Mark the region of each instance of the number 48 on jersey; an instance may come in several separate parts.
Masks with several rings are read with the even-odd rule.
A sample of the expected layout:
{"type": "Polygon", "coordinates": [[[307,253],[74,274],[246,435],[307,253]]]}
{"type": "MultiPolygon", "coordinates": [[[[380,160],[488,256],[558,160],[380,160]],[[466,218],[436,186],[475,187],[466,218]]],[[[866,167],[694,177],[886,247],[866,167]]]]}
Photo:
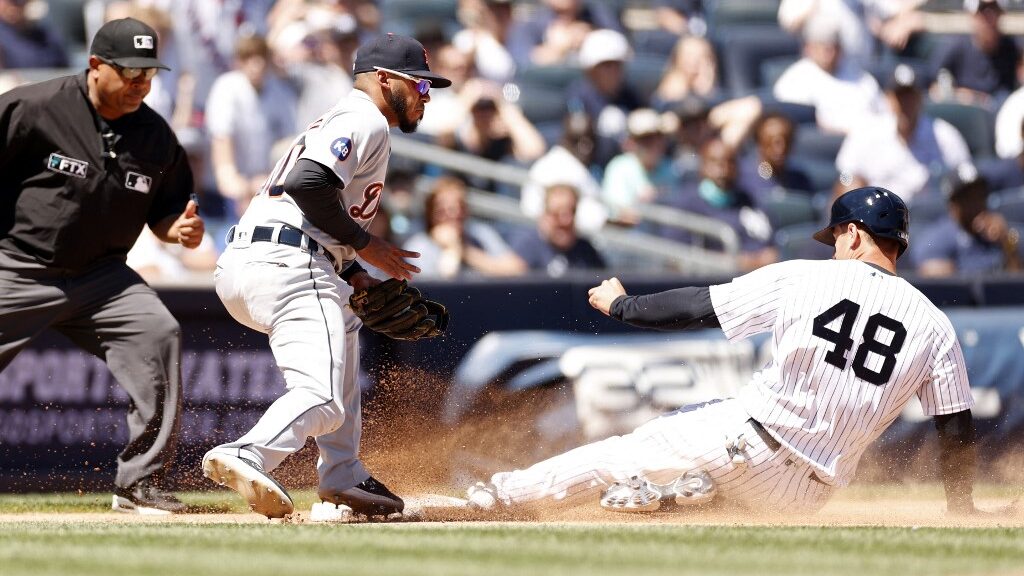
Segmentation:
{"type": "MultiPolygon", "coordinates": [[[[902,349],[907,333],[902,323],[890,317],[877,313],[869,317],[862,335],[862,341],[853,357],[852,365],[854,373],[858,378],[877,386],[885,385],[891,376],[896,364],[896,356],[902,349]],[[866,364],[869,353],[875,353],[883,358],[882,367],[877,371],[868,368],[866,364]],[[877,339],[879,328],[884,328],[892,332],[892,338],[888,344],[877,339]]],[[[848,299],[844,299],[814,318],[812,334],[834,344],[835,348],[829,351],[824,358],[826,362],[842,370],[846,370],[848,363],[847,354],[853,348],[855,343],[851,335],[857,316],[860,310],[860,305],[848,299]],[[838,331],[828,328],[829,324],[841,318],[841,323],[838,331]]]]}

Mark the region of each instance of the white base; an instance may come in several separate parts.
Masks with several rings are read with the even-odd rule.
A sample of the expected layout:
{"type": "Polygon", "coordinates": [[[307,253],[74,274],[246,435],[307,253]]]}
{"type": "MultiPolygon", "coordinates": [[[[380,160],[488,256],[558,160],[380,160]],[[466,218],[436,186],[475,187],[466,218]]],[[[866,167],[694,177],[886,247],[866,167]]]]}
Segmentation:
{"type": "Polygon", "coordinates": [[[353,510],[349,507],[343,504],[336,505],[328,502],[313,503],[309,518],[309,522],[351,522],[354,518],[353,510]]]}

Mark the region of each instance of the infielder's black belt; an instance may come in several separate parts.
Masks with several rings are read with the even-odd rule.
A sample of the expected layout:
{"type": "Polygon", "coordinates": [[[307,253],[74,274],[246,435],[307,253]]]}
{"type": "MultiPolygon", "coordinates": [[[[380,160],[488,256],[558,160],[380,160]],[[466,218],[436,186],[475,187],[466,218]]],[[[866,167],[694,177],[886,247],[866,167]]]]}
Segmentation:
{"type": "MultiPolygon", "coordinates": [[[[277,239],[277,243],[308,250],[309,252],[326,256],[334,264],[336,259],[328,250],[300,230],[289,225],[282,225],[277,239]],[[306,237],[306,244],[303,246],[303,237],[306,237]]],[[[273,242],[275,227],[255,226],[252,231],[251,242],[273,242]]],[[[232,226],[229,230],[227,236],[227,242],[231,243],[235,238],[236,227],[232,226]]]]}
{"type": "Polygon", "coordinates": [[[781,448],[781,443],[767,432],[767,431],[762,424],[753,418],[749,418],[747,422],[752,426],[757,434],[771,451],[776,452],[781,448]]]}

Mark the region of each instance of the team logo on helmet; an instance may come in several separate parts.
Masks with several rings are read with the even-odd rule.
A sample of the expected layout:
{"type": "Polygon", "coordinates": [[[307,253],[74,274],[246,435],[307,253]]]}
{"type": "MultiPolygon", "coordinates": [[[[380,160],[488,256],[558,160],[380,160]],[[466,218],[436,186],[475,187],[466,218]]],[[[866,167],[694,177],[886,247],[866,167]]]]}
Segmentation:
{"type": "Polygon", "coordinates": [[[352,142],[349,138],[341,137],[331,143],[331,153],[341,161],[345,161],[351,153],[352,147],[352,142]]]}

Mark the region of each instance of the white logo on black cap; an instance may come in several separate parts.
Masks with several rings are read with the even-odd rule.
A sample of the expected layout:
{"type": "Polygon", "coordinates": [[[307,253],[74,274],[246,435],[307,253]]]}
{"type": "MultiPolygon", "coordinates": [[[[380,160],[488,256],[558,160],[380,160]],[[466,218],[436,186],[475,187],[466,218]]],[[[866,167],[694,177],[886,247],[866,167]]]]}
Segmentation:
{"type": "Polygon", "coordinates": [[[137,49],[154,49],[154,41],[152,36],[146,35],[135,35],[134,38],[134,47],[137,49]]]}

